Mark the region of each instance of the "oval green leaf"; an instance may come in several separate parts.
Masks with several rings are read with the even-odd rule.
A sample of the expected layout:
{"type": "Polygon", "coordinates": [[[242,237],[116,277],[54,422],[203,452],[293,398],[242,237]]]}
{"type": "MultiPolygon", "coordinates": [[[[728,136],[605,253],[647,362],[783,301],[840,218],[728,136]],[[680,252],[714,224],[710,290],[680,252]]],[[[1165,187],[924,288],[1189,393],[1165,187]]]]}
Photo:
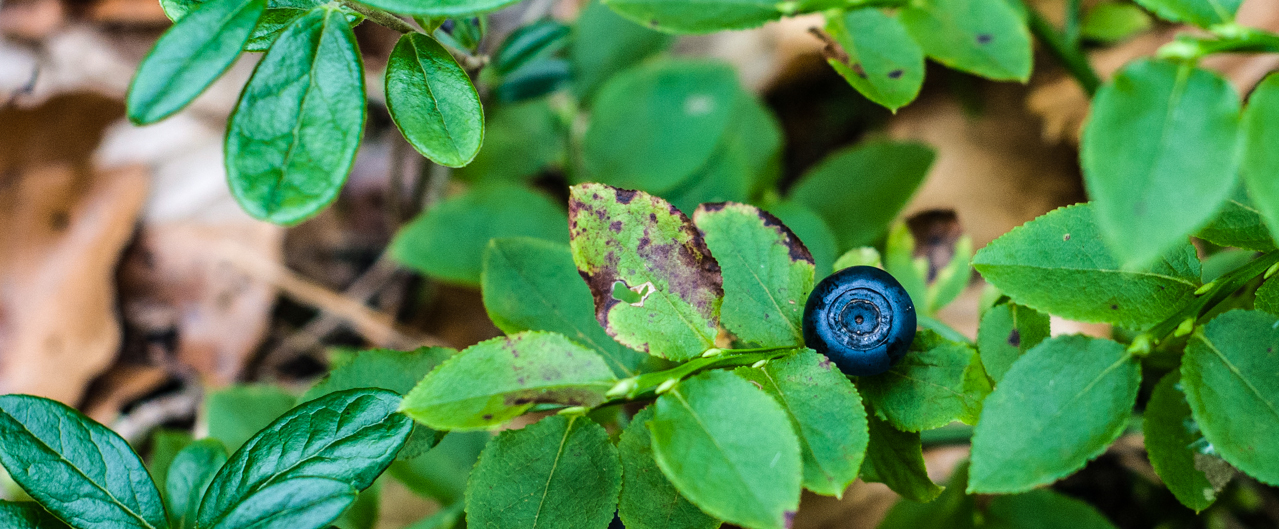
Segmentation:
{"type": "Polygon", "coordinates": [[[342,513],[360,490],[367,488],[393,461],[413,429],[413,421],[396,411],[402,398],[393,392],[381,389],[357,389],[333,393],[294,408],[258,433],[235,452],[213,479],[200,505],[197,527],[201,529],[241,527],[240,523],[254,523],[271,516],[297,516],[296,525],[280,525],[284,527],[322,527],[342,513]],[[282,447],[299,447],[287,451],[282,447]],[[331,510],[332,517],[324,519],[331,510]]]}
{"type": "Polygon", "coordinates": [[[944,488],[933,483],[928,475],[923,457],[921,440],[919,432],[902,432],[872,413],[868,417],[869,440],[866,455],[861,468],[861,477],[864,481],[882,483],[898,494],[910,500],[924,503],[933,501],[942,493],[944,488]]]}
{"type": "Polygon", "coordinates": [[[1275,241],[1261,212],[1249,202],[1245,193],[1237,193],[1236,197],[1226,201],[1211,222],[1199,231],[1195,236],[1221,246],[1240,248],[1260,252],[1276,251],[1275,241]]]}
{"type": "Polygon", "coordinates": [[[1102,239],[1091,204],[1080,204],[1052,211],[1011,231],[992,242],[974,256],[973,265],[988,282],[992,283],[1017,303],[1043,312],[1081,321],[1114,323],[1131,329],[1142,329],[1158,323],[1194,299],[1194,292],[1200,285],[1201,268],[1193,246],[1186,242],[1153,265],[1145,268],[1125,269],[1110,253],[1102,239]]]}
{"type": "Polygon", "coordinates": [[[1193,336],[1186,349],[1181,368],[1182,385],[1189,405],[1206,438],[1221,457],[1240,470],[1265,483],[1279,485],[1279,423],[1279,357],[1279,318],[1263,312],[1234,310],[1217,317],[1193,336]]]}
{"type": "Polygon", "coordinates": [[[114,528],[163,529],[168,527],[165,511],[158,491],[139,457],[119,435],[67,406],[52,400],[26,395],[2,395],[0,402],[0,461],[13,479],[26,493],[59,518],[76,527],[93,527],[105,524],[114,528]]]}
{"type": "Polygon", "coordinates": [[[460,167],[468,164],[479,152],[484,133],[484,117],[479,97],[467,74],[446,49],[429,36],[417,32],[402,36],[389,56],[385,77],[387,106],[392,118],[410,144],[420,153],[435,162],[450,167],[460,167]]]}
{"type": "Polygon", "coordinates": [[[916,336],[907,355],[886,372],[875,376],[860,377],[856,383],[877,414],[899,430],[913,432],[937,428],[957,420],[974,425],[982,409],[982,402],[991,391],[991,385],[976,351],[967,344],[947,341],[931,331],[921,331],[916,336]]]}
{"type": "Polygon", "coordinates": [[[136,124],[143,125],[159,121],[182,109],[226,71],[236,60],[266,7],[266,0],[209,0],[199,5],[163,34],[138,67],[126,98],[129,120],[136,124]]]}
{"type": "Polygon", "coordinates": [[[764,391],[774,397],[787,413],[800,442],[803,461],[803,487],[819,494],[839,497],[858,476],[868,443],[867,420],[861,398],[852,383],[825,357],[809,349],[768,363],[760,368],[737,368],[737,374],[760,385],[764,391]]]}
{"type": "Polygon", "coordinates": [[[732,68],[725,64],[710,61],[680,60],[647,63],[619,74],[602,87],[594,102],[581,153],[586,171],[592,180],[620,187],[658,193],[669,190],[688,179],[711,158],[729,124],[738,97],[744,97],[732,68]]]}
{"type": "Polygon", "coordinates": [[[1125,67],[1097,92],[1081,141],[1081,162],[1089,195],[1093,200],[1097,221],[1113,254],[1129,267],[1149,264],[1170,250],[1184,244],[1187,237],[1208,222],[1235,188],[1240,156],[1237,141],[1240,116],[1239,95],[1217,74],[1186,64],[1141,59],[1125,67]]]}
{"type": "Polygon", "coordinates": [[[786,527],[798,506],[802,471],[800,446],[786,413],[775,400],[739,376],[723,371],[710,371],[683,382],[657,399],[654,418],[649,421],[655,460],[663,472],[684,496],[706,513],[731,523],[759,529],[779,529],[786,527]]]}
{"type": "Polygon", "coordinates": [[[1135,0],[1137,4],[1148,9],[1161,18],[1171,21],[1191,23],[1206,28],[1210,26],[1232,22],[1243,0],[1135,0]]]}
{"type": "Polygon", "coordinates": [[[165,483],[165,503],[171,525],[176,529],[193,529],[196,525],[200,502],[211,481],[228,458],[226,448],[216,439],[206,438],[189,444],[176,455],[168,468],[165,483]]]}
{"type": "Polygon", "coordinates": [[[483,451],[468,482],[466,498],[467,526],[484,529],[504,529],[518,527],[557,529],[605,529],[613,519],[622,482],[622,469],[617,451],[603,427],[586,417],[557,416],[548,417],[523,429],[506,431],[494,438],[483,451]]]}
{"type": "Polygon", "coordinates": [[[723,293],[720,267],[710,253],[701,235],[684,214],[662,199],[642,192],[624,190],[600,184],[583,184],[572,187],[569,207],[571,242],[574,260],[593,294],[597,319],[610,335],[624,345],[653,355],[678,361],[694,358],[715,345],[723,293]]]}
{"type": "Polygon", "coordinates": [[[703,204],[694,214],[694,222],[705,238],[708,247],[721,267],[725,293],[720,315],[724,326],[745,342],[764,347],[802,346],[804,342],[801,321],[806,300],[813,287],[814,265],[812,256],[797,236],[776,217],[753,206],[735,203],[703,204]]]}
{"type": "Polygon", "coordinates": [[[654,459],[648,424],[654,413],[654,406],[648,406],[632,418],[630,423],[621,434],[618,446],[623,472],[621,495],[619,500],[618,515],[627,529],[715,529],[721,525],[720,521],[704,513],[685,498],[680,493],[661,472],[654,459]]]}
{"type": "Polygon", "coordinates": [[[1135,402],[1141,378],[1138,360],[1126,352],[1124,346],[1112,341],[1073,335],[1049,339],[1029,351],[1013,364],[993,393],[987,398],[973,437],[972,460],[968,489],[969,493],[1010,493],[1023,492],[1054,481],[1079,469],[1102,452],[1123,433],[1135,402]]]}
{"type": "Polygon", "coordinates": [[[391,244],[391,255],[398,261],[435,278],[467,285],[478,285],[481,280],[483,252],[491,239],[522,236],[562,242],[567,240],[567,219],[562,208],[543,193],[515,184],[495,182],[478,186],[440,202],[402,228],[391,244]]]}
{"type": "MultiPolygon", "coordinates": [[[[791,199],[810,208],[824,219],[838,237],[841,249],[870,245],[884,233],[886,227],[898,213],[922,182],[935,158],[935,152],[923,144],[870,141],[833,153],[804,175],[789,193],[791,199]]],[[[824,277],[830,270],[821,270],[819,276],[824,277]]]]}
{"type": "Polygon", "coordinates": [[[1050,336],[1050,319],[1048,315],[1025,306],[1008,302],[998,304],[986,311],[982,316],[978,330],[977,343],[981,359],[987,373],[997,385],[1015,361],[1028,351],[1050,336]]]}
{"type": "Polygon", "coordinates": [[[1274,178],[1279,172],[1279,150],[1273,147],[1279,144],[1279,74],[1273,74],[1266,77],[1251,93],[1242,117],[1243,150],[1241,173],[1257,209],[1271,228],[1273,238],[1279,241],[1279,178],[1274,178]]]}
{"type": "Polygon", "coordinates": [[[826,29],[838,47],[829,45],[825,51],[827,62],[857,90],[867,98],[894,111],[914,100],[918,95],[923,83],[925,62],[923,50],[910,36],[898,18],[875,8],[862,8],[839,12],[827,18],[826,29]]]}
{"type": "Polygon", "coordinates": [[[622,17],[597,0],[592,0],[582,10],[572,29],[573,33],[568,53],[573,69],[574,83],[573,90],[580,100],[589,101],[597,88],[617,73],[667,48],[674,39],[669,35],[651,30],[622,17]]]}
{"type": "Polygon", "coordinates": [[[413,0],[369,0],[361,3],[396,13],[436,17],[454,17],[491,12],[515,3],[519,0],[433,0],[429,1],[413,0]]]}
{"type": "Polygon", "coordinates": [[[1025,82],[1029,79],[1032,67],[1031,35],[1021,15],[1007,1],[975,0],[921,0],[902,10],[899,16],[909,33],[928,56],[949,67],[978,75],[989,79],[1025,82]]]}
{"type": "Polygon", "coordinates": [[[1202,453],[1191,446],[1203,439],[1203,435],[1193,418],[1181,386],[1179,373],[1173,372],[1162,379],[1155,387],[1145,409],[1143,432],[1147,452],[1152,466],[1166,486],[1181,503],[1196,512],[1200,512],[1212,505],[1217,495],[1233,473],[1229,465],[1214,456],[1202,453]],[[1212,475],[1200,468],[1214,470],[1212,475]]]}
{"type": "Polygon", "coordinates": [[[337,197],[353,162],[363,132],[366,102],[361,60],[351,28],[343,11],[325,6],[311,11],[288,26],[258,65],[227,125],[226,152],[228,179],[233,196],[252,217],[280,224],[295,224],[317,213],[337,197]]]}
{"type": "Polygon", "coordinates": [[[780,9],[781,3],[768,0],[701,0],[694,2],[686,0],[604,0],[605,4],[632,21],[659,30],[674,33],[706,33],[724,30],[745,29],[759,26],[769,21],[778,19],[785,13],[780,9]]]}
{"type": "Polygon", "coordinates": [[[593,300],[589,289],[580,276],[567,245],[529,238],[493,239],[485,253],[482,286],[483,301],[489,317],[497,327],[508,334],[531,330],[555,332],[599,352],[617,377],[628,377],[636,374],[647,357],[618,343],[607,334],[595,318],[593,300]]]}
{"type": "Polygon", "coordinates": [[[592,407],[604,402],[604,393],[616,383],[616,377],[598,354],[555,333],[529,331],[509,337],[491,339],[469,347],[442,364],[423,379],[405,398],[401,408],[410,417],[437,430],[473,430],[496,426],[522,414],[537,403],[592,407]]]}

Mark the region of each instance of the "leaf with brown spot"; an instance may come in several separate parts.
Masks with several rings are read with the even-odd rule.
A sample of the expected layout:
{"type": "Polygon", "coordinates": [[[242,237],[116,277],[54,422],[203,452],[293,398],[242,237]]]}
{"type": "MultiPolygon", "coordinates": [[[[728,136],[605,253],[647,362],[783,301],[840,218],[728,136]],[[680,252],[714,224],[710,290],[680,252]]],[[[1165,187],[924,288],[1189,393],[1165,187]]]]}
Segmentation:
{"type": "Polygon", "coordinates": [[[546,403],[591,407],[603,402],[605,393],[618,380],[599,355],[559,334],[546,332],[525,332],[511,336],[484,341],[462,351],[429,373],[404,399],[401,409],[406,415],[437,430],[472,430],[495,426],[524,413],[535,404],[546,403]]]}
{"type": "Polygon", "coordinates": [[[569,208],[571,243],[574,261],[593,294],[597,319],[610,335],[626,346],[657,356],[678,361],[694,358],[715,345],[720,309],[724,294],[719,266],[700,234],[687,217],[664,200],[643,192],[624,190],[601,184],[582,184],[572,187],[569,208]],[[647,293],[639,302],[625,301],[613,296],[617,286],[639,293],[647,293]],[[621,223],[620,230],[610,229],[617,222],[621,223]]]}
{"type": "Polygon", "coordinates": [[[799,346],[804,344],[801,320],[806,299],[813,286],[815,269],[812,255],[795,234],[774,216],[753,206],[735,203],[703,204],[694,212],[694,220],[721,266],[724,279],[725,303],[721,311],[724,326],[744,341],[761,346],[799,346]]]}

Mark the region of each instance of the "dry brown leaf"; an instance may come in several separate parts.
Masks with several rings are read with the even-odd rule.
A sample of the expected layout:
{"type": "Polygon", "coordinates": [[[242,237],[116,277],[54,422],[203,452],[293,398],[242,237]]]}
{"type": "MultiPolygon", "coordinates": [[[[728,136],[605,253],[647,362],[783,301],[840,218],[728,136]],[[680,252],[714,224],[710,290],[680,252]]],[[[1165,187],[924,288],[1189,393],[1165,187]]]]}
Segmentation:
{"type": "Polygon", "coordinates": [[[115,315],[114,269],[120,252],[129,239],[146,194],[148,180],[145,168],[132,167],[106,171],[90,171],[61,163],[9,174],[0,192],[0,276],[0,393],[30,393],[76,404],[89,381],[112,363],[119,347],[120,331],[115,315]]]}

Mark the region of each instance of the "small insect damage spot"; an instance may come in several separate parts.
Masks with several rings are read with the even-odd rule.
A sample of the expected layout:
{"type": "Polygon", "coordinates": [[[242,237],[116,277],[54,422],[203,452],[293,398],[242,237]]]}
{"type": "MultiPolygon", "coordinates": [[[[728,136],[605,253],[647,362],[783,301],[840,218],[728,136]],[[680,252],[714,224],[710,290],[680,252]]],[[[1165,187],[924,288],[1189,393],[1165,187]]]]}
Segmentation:
{"type": "Polygon", "coordinates": [[[622,229],[623,225],[621,221],[612,221],[609,225],[610,230],[616,233],[620,233],[622,229]]]}
{"type": "Polygon", "coordinates": [[[1119,308],[1117,304],[1111,304],[1110,307],[1111,310],[1118,310],[1118,308],[1119,308]]]}
{"type": "Polygon", "coordinates": [[[794,522],[796,515],[796,511],[784,511],[784,522],[786,529],[789,529],[793,527],[794,522]]]}
{"type": "Polygon", "coordinates": [[[493,416],[492,414],[484,414],[482,418],[486,421],[492,420],[493,416]]]}
{"type": "Polygon", "coordinates": [[[624,280],[620,279],[614,282],[611,295],[617,301],[623,302],[635,307],[643,307],[645,302],[651,294],[655,292],[656,288],[651,281],[632,287],[628,285],[624,280]]]}
{"type": "Polygon", "coordinates": [[[863,79],[868,79],[868,76],[863,66],[859,63],[855,63],[851,65],[851,69],[855,72],[854,73],[863,79]]]}
{"type": "Polygon", "coordinates": [[[1013,329],[1010,333],[1007,341],[1010,346],[1016,347],[1020,347],[1021,343],[1021,337],[1019,329],[1013,329]]]}
{"type": "Polygon", "coordinates": [[[1070,241],[1071,237],[1071,234],[1067,233],[1063,236],[1063,241],[1070,241]]]}
{"type": "Polygon", "coordinates": [[[975,39],[978,45],[984,45],[990,43],[993,39],[993,35],[985,33],[980,33],[982,34],[977,34],[975,39]]]}
{"type": "Polygon", "coordinates": [[[819,367],[820,367],[828,371],[830,370],[832,365],[832,361],[828,358],[823,355],[819,363],[819,367]]]}
{"type": "Polygon", "coordinates": [[[949,263],[955,254],[955,247],[963,232],[955,211],[948,209],[935,209],[921,212],[907,219],[906,224],[916,242],[913,257],[924,257],[929,262],[927,280],[930,284],[935,281],[939,271],[949,263]]]}
{"type": "Polygon", "coordinates": [[[900,79],[904,74],[904,70],[896,69],[891,71],[886,75],[891,79],[895,79],[893,80],[900,79]]]}

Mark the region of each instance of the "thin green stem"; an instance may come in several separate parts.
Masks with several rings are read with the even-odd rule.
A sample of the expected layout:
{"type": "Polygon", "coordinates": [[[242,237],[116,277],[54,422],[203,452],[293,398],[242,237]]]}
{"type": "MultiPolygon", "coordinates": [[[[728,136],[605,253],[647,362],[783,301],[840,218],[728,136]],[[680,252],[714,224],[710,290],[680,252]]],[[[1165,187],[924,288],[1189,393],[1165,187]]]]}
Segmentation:
{"type": "Polygon", "coordinates": [[[1063,31],[1065,42],[1072,47],[1078,48],[1080,37],[1080,32],[1082,13],[1081,0],[1067,0],[1065,10],[1065,22],[1063,31]]]}
{"type": "Polygon", "coordinates": [[[723,349],[713,356],[695,358],[668,370],[644,374],[622,380],[608,393],[610,398],[599,406],[605,406],[637,400],[642,400],[655,397],[664,386],[668,388],[689,377],[708,370],[748,366],[785,356],[803,348],[797,347],[771,347],[750,349],[723,349]]]}
{"type": "Polygon", "coordinates": [[[388,28],[405,34],[417,32],[419,31],[414,27],[395,15],[385,11],[367,6],[352,0],[340,0],[342,5],[358,13],[373,22],[388,28]]]}
{"type": "MultiPolygon", "coordinates": [[[[1265,274],[1267,270],[1279,262],[1279,251],[1268,253],[1209,283],[1197,291],[1197,299],[1179,311],[1137,337],[1132,343],[1140,349],[1147,349],[1152,345],[1157,345],[1178,330],[1197,325],[1199,320],[1213,308],[1248,283],[1265,274]]],[[[1188,333],[1181,331],[1181,336],[1188,333]]]]}
{"type": "Polygon", "coordinates": [[[1031,7],[1022,3],[1026,11],[1030,30],[1067,69],[1089,96],[1092,96],[1101,85],[1101,80],[1078,45],[1077,40],[1073,42],[1068,36],[1058,32],[1056,28],[1031,7]]]}

